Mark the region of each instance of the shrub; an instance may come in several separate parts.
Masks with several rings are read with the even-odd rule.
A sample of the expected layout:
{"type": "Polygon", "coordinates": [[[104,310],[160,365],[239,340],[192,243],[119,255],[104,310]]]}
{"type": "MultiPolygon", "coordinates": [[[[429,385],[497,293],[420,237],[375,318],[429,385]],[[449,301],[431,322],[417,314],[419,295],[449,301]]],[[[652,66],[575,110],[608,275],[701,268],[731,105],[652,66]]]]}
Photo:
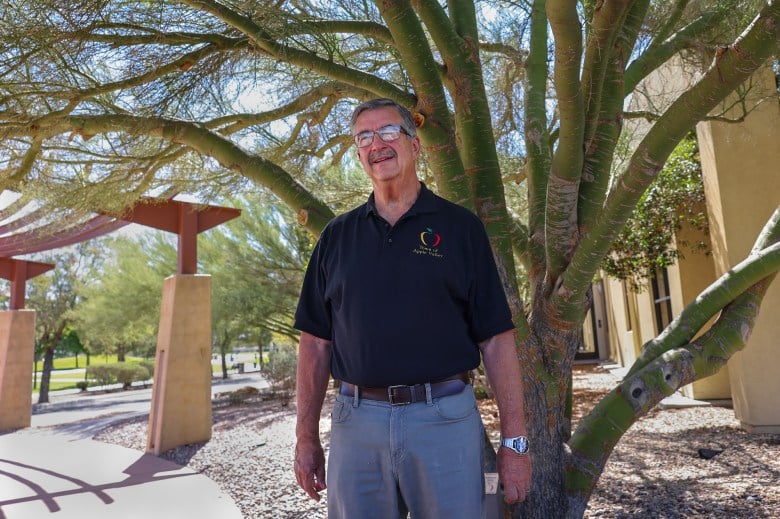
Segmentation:
{"type": "Polygon", "coordinates": [[[87,367],[86,378],[93,381],[98,385],[104,386],[117,383],[121,383],[124,389],[129,389],[134,381],[144,381],[151,378],[153,369],[143,363],[128,363],[122,362],[118,363],[93,366],[87,367]]]}
{"type": "Polygon", "coordinates": [[[154,373],[155,361],[146,361],[146,360],[138,363],[137,365],[141,366],[147,371],[147,376],[140,380],[146,380],[154,378],[154,373]]]}
{"type": "Polygon", "coordinates": [[[269,361],[264,370],[264,374],[274,388],[289,390],[295,387],[297,363],[297,353],[295,345],[291,344],[276,345],[269,355],[269,361]]]}
{"type": "Polygon", "coordinates": [[[134,381],[143,381],[147,379],[149,375],[149,372],[147,368],[139,364],[120,363],[111,365],[115,371],[117,381],[123,385],[123,389],[129,389],[134,381]]]}
{"type": "Polygon", "coordinates": [[[89,382],[86,380],[82,381],[78,381],[76,384],[76,387],[82,391],[86,391],[89,385],[89,382]]]}
{"type": "Polygon", "coordinates": [[[86,379],[95,381],[96,385],[106,386],[116,382],[116,375],[110,364],[101,365],[88,366],[86,370],[86,379]]]}

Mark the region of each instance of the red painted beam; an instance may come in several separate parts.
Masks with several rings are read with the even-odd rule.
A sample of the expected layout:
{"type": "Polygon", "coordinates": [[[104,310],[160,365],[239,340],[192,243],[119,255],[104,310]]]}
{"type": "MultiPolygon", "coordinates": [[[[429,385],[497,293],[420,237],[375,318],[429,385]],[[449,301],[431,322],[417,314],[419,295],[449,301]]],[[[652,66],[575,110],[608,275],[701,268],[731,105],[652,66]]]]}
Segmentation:
{"type": "MultiPolygon", "coordinates": [[[[28,254],[68,246],[107,234],[130,223],[135,223],[174,233],[179,236],[178,266],[177,271],[183,274],[195,274],[197,270],[197,234],[212,228],[239,216],[241,211],[237,209],[217,206],[208,206],[172,200],[162,200],[150,198],[143,198],[118,219],[102,214],[85,222],[76,222],[68,219],[48,223],[32,229],[0,238],[0,257],[28,254]]],[[[1,227],[0,229],[15,230],[33,223],[44,210],[39,209],[1,227]]]]}
{"type": "Polygon", "coordinates": [[[237,217],[242,213],[239,209],[216,206],[207,206],[186,202],[177,201],[170,199],[161,201],[150,198],[144,198],[119,218],[124,221],[135,223],[178,234],[178,259],[177,274],[197,274],[197,234],[212,228],[237,217]]]}
{"type": "Polygon", "coordinates": [[[217,206],[205,206],[187,202],[183,202],[170,199],[166,200],[161,200],[150,198],[143,198],[118,219],[135,223],[178,234],[180,226],[180,219],[183,209],[187,208],[197,213],[197,233],[203,232],[237,217],[242,213],[239,209],[217,206]]]}
{"type": "Polygon", "coordinates": [[[58,226],[62,226],[63,222],[55,222],[24,232],[15,234],[8,237],[0,238],[0,256],[10,256],[26,254],[63,247],[98,237],[113,231],[126,225],[126,222],[118,222],[106,216],[98,216],[84,223],[58,230],[58,226]]]}
{"type": "Polygon", "coordinates": [[[9,306],[11,310],[24,309],[26,282],[27,280],[42,274],[54,268],[54,264],[43,263],[23,260],[17,260],[9,258],[0,258],[0,277],[11,281],[11,294],[9,306]]]}

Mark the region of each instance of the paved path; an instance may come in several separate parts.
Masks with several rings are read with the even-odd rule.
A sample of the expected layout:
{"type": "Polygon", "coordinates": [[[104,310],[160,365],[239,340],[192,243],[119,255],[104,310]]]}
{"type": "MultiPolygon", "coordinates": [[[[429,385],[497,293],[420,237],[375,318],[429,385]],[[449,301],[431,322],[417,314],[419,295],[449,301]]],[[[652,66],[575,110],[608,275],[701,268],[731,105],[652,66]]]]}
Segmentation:
{"type": "MultiPolygon", "coordinates": [[[[231,499],[210,479],[189,469],[141,452],[92,440],[93,436],[108,425],[137,416],[148,415],[152,389],[136,389],[117,393],[94,393],[52,392],[50,404],[35,405],[31,428],[0,435],[0,519],[199,519],[203,518],[242,519],[241,513],[231,499]]],[[[260,388],[268,386],[258,373],[235,375],[227,381],[216,381],[212,388],[212,394],[231,391],[249,385],[260,388]]]]}

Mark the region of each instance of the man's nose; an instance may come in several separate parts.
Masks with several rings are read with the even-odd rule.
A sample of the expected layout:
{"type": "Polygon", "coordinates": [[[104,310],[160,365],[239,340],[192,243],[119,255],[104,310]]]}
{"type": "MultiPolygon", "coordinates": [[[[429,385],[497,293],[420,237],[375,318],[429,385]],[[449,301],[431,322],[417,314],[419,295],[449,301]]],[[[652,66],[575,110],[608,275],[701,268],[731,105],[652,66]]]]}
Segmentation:
{"type": "Polygon", "coordinates": [[[376,149],[380,149],[386,146],[386,144],[379,136],[378,132],[373,132],[372,136],[372,140],[370,144],[366,147],[370,150],[376,149]]]}

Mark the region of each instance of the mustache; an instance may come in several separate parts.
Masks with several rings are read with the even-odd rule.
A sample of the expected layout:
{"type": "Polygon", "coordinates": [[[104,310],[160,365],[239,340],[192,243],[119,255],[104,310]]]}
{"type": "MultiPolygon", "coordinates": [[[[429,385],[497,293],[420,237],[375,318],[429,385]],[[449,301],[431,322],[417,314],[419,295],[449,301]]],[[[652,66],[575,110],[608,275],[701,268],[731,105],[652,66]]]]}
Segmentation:
{"type": "Polygon", "coordinates": [[[387,150],[382,150],[371,153],[368,157],[369,161],[372,162],[380,158],[394,158],[397,154],[392,150],[385,149],[387,150]]]}

